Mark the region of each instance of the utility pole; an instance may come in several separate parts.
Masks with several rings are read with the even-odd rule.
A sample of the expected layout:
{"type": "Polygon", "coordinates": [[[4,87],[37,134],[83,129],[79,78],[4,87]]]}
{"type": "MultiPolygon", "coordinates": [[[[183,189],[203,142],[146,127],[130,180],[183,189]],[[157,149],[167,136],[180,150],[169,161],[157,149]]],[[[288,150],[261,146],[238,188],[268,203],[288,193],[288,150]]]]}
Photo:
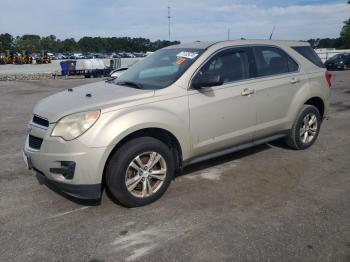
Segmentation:
{"type": "Polygon", "coordinates": [[[228,28],[228,40],[230,40],[230,28],[228,28]]]}
{"type": "Polygon", "coordinates": [[[171,8],[172,7],[168,6],[168,34],[169,42],[171,40],[171,36],[170,25],[171,15],[170,14],[171,8]]]}
{"type": "Polygon", "coordinates": [[[275,26],[274,24],[272,31],[270,35],[269,40],[271,40],[275,30],[275,26]]]}

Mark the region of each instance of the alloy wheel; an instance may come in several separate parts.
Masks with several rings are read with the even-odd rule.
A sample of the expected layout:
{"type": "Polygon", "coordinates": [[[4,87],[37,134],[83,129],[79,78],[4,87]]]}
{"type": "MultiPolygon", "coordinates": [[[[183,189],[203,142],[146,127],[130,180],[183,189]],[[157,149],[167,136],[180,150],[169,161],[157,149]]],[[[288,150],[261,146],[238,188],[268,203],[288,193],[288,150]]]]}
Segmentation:
{"type": "Polygon", "coordinates": [[[317,119],[316,115],[313,113],[309,113],[304,117],[302,125],[300,129],[300,136],[302,143],[307,144],[313,141],[317,134],[317,130],[318,126],[317,119]]]}
{"type": "Polygon", "coordinates": [[[132,195],[139,198],[143,198],[148,197],[157,192],[162,186],[166,177],[167,173],[167,167],[166,162],[162,155],[156,152],[150,151],[152,152],[145,152],[138,155],[131,161],[127,169],[125,177],[125,183],[128,190],[132,195]]]}

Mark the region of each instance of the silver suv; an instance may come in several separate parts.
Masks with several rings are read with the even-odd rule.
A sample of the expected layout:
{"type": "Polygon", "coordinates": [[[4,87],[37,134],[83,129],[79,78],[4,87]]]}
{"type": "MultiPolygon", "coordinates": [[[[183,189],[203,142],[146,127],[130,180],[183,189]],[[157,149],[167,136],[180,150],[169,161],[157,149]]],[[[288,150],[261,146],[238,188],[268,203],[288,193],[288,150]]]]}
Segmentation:
{"type": "Polygon", "coordinates": [[[34,170],[44,182],[72,196],[85,199],[100,199],[104,187],[123,205],[130,207],[146,205],[158,199],[166,191],[176,172],[190,164],[284,137],[288,145],[295,149],[306,149],[316,141],[322,121],[328,110],[331,76],[315,53],[307,43],[294,41],[237,40],[212,43],[197,42],[172,46],[159,50],[133,66],[117,79],[105,82],[99,82],[63,91],[40,101],[34,109],[24,150],[24,158],[29,168],[34,170]]]}

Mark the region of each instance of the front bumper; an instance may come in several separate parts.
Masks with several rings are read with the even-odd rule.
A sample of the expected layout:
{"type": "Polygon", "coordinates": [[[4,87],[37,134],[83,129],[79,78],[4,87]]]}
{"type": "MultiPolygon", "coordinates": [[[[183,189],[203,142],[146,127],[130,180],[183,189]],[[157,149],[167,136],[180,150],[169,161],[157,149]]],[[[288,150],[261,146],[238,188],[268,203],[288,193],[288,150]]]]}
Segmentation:
{"type": "Polygon", "coordinates": [[[66,141],[60,138],[50,136],[52,126],[45,130],[31,126],[29,133],[27,136],[24,148],[24,154],[29,158],[30,166],[41,178],[42,182],[47,185],[76,198],[87,199],[97,199],[101,197],[101,187],[103,171],[108,155],[108,147],[88,147],[77,139],[70,141],[66,141]],[[33,149],[29,144],[29,135],[44,139],[39,149],[33,149]],[[66,163],[74,163],[74,167],[68,175],[59,171],[67,169],[66,163]]]}
{"type": "Polygon", "coordinates": [[[101,184],[81,185],[68,184],[48,179],[42,172],[33,167],[34,171],[36,171],[37,177],[40,183],[45,185],[53,189],[75,198],[84,199],[88,200],[99,199],[101,196],[102,191],[102,187],[101,184]]]}

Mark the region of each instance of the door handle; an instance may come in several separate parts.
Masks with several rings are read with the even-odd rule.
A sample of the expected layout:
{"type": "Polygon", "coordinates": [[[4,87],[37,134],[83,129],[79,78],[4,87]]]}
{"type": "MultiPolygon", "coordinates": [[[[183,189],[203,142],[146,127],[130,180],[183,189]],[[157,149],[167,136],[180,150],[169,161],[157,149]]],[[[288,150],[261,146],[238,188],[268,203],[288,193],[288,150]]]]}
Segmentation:
{"type": "Polygon", "coordinates": [[[295,84],[300,82],[300,80],[296,78],[292,78],[290,82],[291,84],[295,84]]]}
{"type": "Polygon", "coordinates": [[[254,89],[250,89],[246,88],[242,91],[241,95],[244,96],[248,96],[255,93],[255,90],[254,89]]]}

